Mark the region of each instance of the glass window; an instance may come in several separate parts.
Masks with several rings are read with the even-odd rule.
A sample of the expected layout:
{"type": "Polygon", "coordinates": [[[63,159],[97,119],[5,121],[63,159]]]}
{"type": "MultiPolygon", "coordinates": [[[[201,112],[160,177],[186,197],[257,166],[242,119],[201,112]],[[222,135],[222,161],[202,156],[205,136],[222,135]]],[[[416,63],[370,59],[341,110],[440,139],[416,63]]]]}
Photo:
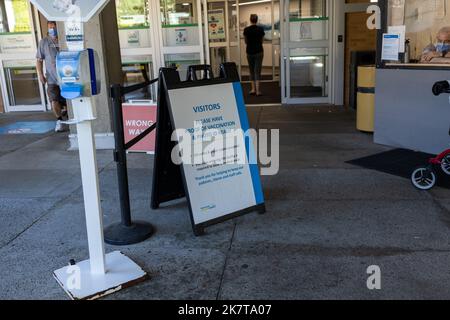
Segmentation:
{"type": "MultiPolygon", "coordinates": [[[[153,67],[152,60],[151,56],[126,56],[122,58],[122,70],[124,77],[124,85],[129,86],[137,84],[144,82],[148,80],[152,77],[153,71],[153,67]]],[[[130,93],[125,96],[125,101],[134,100],[151,100],[154,96],[154,87],[152,86],[130,93]]]]}
{"type": "Polygon", "coordinates": [[[328,39],[328,18],[326,10],[326,0],[291,0],[289,6],[289,21],[290,41],[319,40],[328,39]]]}
{"type": "Polygon", "coordinates": [[[149,15],[148,4],[148,0],[116,0],[116,4],[118,20],[118,25],[120,29],[137,28],[149,28],[149,21],[148,17],[149,15]]]}
{"type": "Polygon", "coordinates": [[[180,79],[185,82],[187,75],[188,67],[192,65],[196,65],[200,63],[200,55],[197,53],[188,53],[184,54],[165,54],[165,65],[168,67],[173,67],[177,69],[180,74],[180,79]]]}
{"type": "Polygon", "coordinates": [[[116,0],[117,14],[117,18],[119,29],[119,37],[121,49],[136,48],[151,48],[151,39],[149,29],[150,24],[149,21],[149,15],[148,0],[116,0]]]}
{"type": "Polygon", "coordinates": [[[18,33],[31,32],[31,25],[29,13],[29,5],[27,0],[0,0],[0,33],[18,33]]]}
{"type": "Polygon", "coordinates": [[[400,52],[402,53],[406,50],[409,54],[409,62],[436,63],[450,63],[450,9],[446,0],[388,0],[388,26],[405,26],[406,31],[405,36],[406,47],[401,44],[400,52]]]}
{"type": "Polygon", "coordinates": [[[195,46],[200,44],[197,11],[197,0],[161,0],[161,5],[163,44],[166,47],[189,46],[195,46]]]}
{"type": "Polygon", "coordinates": [[[166,26],[171,25],[184,25],[197,24],[198,20],[197,21],[196,3],[198,3],[194,0],[161,0],[161,8],[162,24],[166,26]]]}
{"type": "Polygon", "coordinates": [[[289,15],[290,19],[296,19],[315,18],[326,17],[326,0],[297,0],[295,1],[290,1],[289,8],[289,15]]]}
{"type": "Polygon", "coordinates": [[[11,61],[3,61],[9,102],[9,106],[33,105],[37,105],[41,104],[41,100],[39,88],[39,82],[34,60],[11,61]]]}
{"type": "Polygon", "coordinates": [[[289,63],[290,71],[291,97],[297,98],[328,97],[327,78],[327,71],[328,51],[324,48],[296,48],[294,49],[290,49],[290,59],[289,63]]]}

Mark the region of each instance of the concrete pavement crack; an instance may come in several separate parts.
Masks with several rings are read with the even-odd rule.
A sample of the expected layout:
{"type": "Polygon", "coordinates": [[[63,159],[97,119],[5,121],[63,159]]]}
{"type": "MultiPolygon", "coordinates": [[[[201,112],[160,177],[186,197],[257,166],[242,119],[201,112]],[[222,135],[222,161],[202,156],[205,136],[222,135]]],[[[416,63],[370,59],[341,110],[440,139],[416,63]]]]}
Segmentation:
{"type": "Polygon", "coordinates": [[[228,263],[229,255],[231,251],[235,234],[237,223],[235,220],[234,222],[232,234],[230,240],[229,246],[226,253],[224,264],[221,275],[220,279],[219,286],[216,297],[216,300],[219,300],[221,294],[222,288],[223,283],[227,265],[228,263]]]}

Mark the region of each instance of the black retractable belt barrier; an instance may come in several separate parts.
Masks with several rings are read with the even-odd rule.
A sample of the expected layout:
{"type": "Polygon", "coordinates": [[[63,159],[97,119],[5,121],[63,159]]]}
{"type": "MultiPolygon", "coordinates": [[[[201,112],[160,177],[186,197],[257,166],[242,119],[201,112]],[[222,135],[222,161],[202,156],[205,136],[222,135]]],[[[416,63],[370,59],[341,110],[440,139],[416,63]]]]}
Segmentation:
{"type": "Polygon", "coordinates": [[[123,113],[122,108],[123,96],[128,93],[144,88],[158,81],[157,79],[151,81],[146,80],[144,83],[139,84],[128,87],[123,87],[117,84],[111,87],[111,95],[113,102],[113,123],[115,139],[115,144],[114,159],[117,165],[118,183],[120,200],[121,216],[121,222],[113,224],[105,228],[104,233],[105,242],[112,245],[127,245],[139,243],[149,238],[154,232],[154,228],[150,223],[141,221],[132,221],[131,216],[128,179],[126,151],[144,138],[156,128],[156,124],[153,125],[136,138],[126,144],[125,143],[123,121],[123,113]]]}

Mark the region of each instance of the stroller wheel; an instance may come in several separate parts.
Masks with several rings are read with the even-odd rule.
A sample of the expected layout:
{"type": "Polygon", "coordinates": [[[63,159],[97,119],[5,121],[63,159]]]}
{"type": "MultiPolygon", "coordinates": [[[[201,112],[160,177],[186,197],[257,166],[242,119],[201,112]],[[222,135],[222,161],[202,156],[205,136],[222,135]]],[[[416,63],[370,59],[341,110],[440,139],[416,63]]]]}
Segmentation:
{"type": "Polygon", "coordinates": [[[450,154],[448,154],[442,159],[441,166],[442,171],[447,175],[450,175],[450,154]]]}
{"type": "Polygon", "coordinates": [[[415,169],[411,176],[411,180],[414,186],[420,190],[424,190],[424,191],[432,189],[436,184],[437,180],[436,174],[432,168],[428,167],[420,167],[416,169],[415,169]]]}

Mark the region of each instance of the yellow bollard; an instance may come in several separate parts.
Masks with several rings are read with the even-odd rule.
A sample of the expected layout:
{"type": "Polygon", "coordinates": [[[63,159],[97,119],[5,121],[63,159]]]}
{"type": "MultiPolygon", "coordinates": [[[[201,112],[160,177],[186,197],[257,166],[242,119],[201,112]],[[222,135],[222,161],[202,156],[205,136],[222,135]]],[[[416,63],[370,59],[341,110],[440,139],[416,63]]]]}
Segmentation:
{"type": "Polygon", "coordinates": [[[359,66],[358,69],[358,81],[357,104],[357,129],[364,132],[374,132],[375,112],[375,78],[376,70],[375,66],[359,66]]]}

